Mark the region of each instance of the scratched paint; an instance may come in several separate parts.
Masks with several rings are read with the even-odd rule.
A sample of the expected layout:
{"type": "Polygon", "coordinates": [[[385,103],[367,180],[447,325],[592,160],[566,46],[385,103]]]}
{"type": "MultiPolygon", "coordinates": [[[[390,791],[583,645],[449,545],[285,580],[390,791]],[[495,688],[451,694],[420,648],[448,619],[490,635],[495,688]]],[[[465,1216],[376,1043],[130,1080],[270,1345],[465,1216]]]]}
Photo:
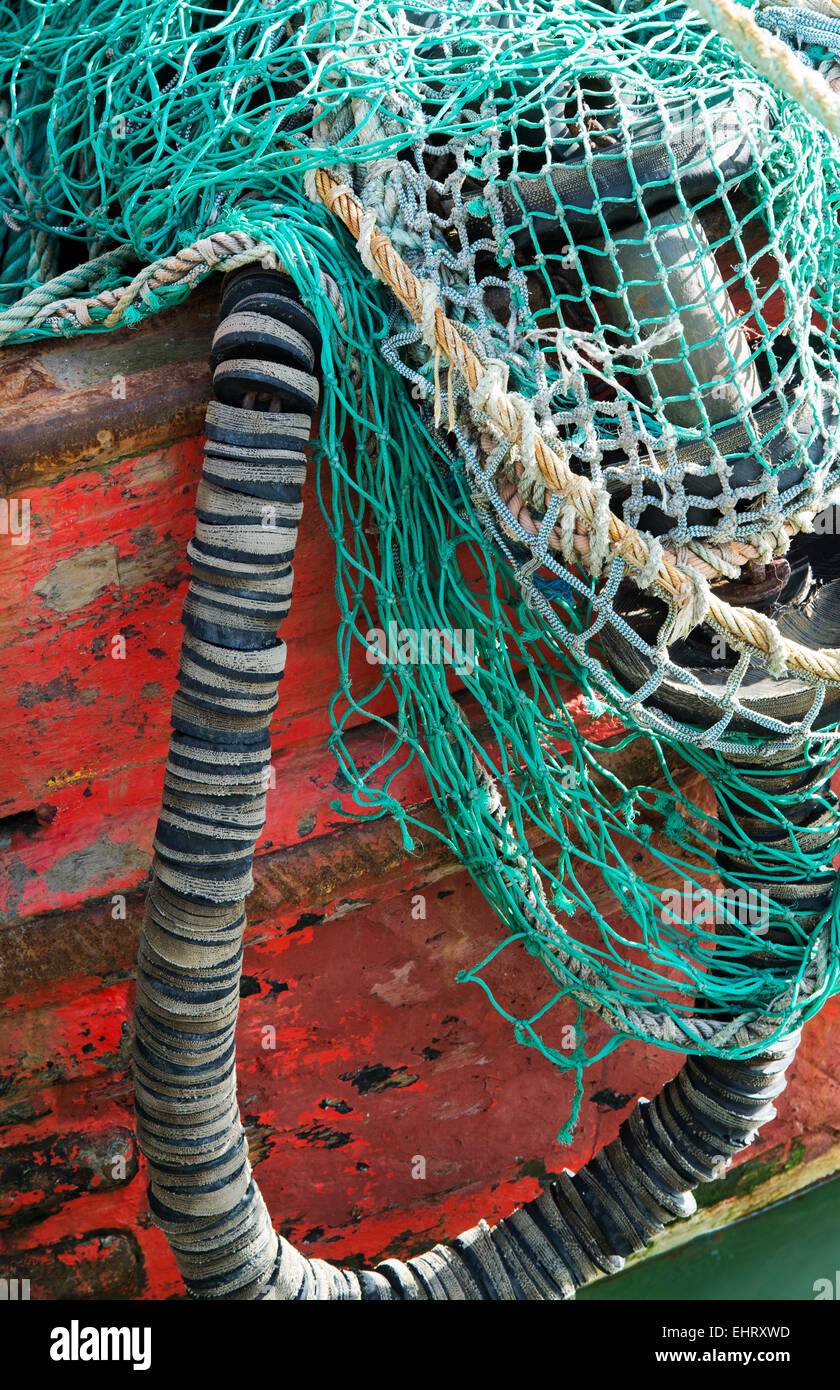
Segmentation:
{"type": "MultiPolygon", "coordinates": [[[[570,1085],[537,1053],[514,1045],[507,1027],[476,987],[456,984],[455,973],[498,941],[498,926],[466,876],[456,872],[428,890],[426,921],[412,918],[413,890],[366,903],[343,916],[277,929],[247,948],[239,1030],[240,1099],[259,1180],[280,1229],[309,1253],[365,1261],[418,1250],[483,1216],[492,1219],[534,1194],[560,1168],[576,1166],[613,1135],[639,1094],[652,1094],[676,1069],[677,1059],[638,1045],[627,1045],[588,1073],[582,1125],[571,1150],[558,1147],[554,1139],[570,1103],[570,1085]],[[401,996],[390,989],[395,978],[406,981],[401,996]]],[[[109,986],[87,979],[78,994],[73,980],[59,981],[40,995],[11,1001],[3,1027],[3,1056],[10,1058],[0,1113],[4,1143],[52,1152],[82,1135],[88,1144],[130,1126],[131,1103],[123,1028],[132,1001],[129,982],[109,986]]],[[[178,1287],[170,1256],[147,1222],[142,1172],[96,1191],[65,1159],[66,1193],[46,1192],[35,1177],[11,1209],[15,1216],[2,1241],[24,1269],[30,1252],[104,1228],[125,1232],[137,1240],[146,1296],[165,1297],[178,1287]]],[[[779,1118],[763,1133],[758,1154],[795,1132],[806,1157],[817,1157],[836,1133],[837,1086],[824,1061],[840,1049],[840,1011],[833,1003],[807,1031],[789,1091],[779,1101],[779,1118]]],[[[514,1012],[540,1001],[547,986],[535,962],[522,953],[506,969],[504,999],[514,1012]]],[[[606,1039],[604,1028],[594,1028],[593,1046],[606,1039]]],[[[555,1029],[571,1016],[560,1012],[555,1029]]]]}
{"type": "MultiPolygon", "coordinates": [[[[108,359],[102,343],[17,349],[0,357],[2,470],[10,490],[26,488],[34,518],[32,542],[6,554],[0,605],[0,728],[8,756],[0,796],[0,1134],[13,1159],[0,1206],[0,1239],[9,1273],[32,1277],[33,1297],[171,1297],[181,1289],[167,1245],[149,1221],[142,1168],[131,1145],[132,1097],[127,1067],[132,969],[168,737],[168,706],[175,680],[187,541],[202,450],[195,434],[212,319],[206,295],[177,318],[112,341],[111,367],[127,372],[127,399],[108,404],[108,359]],[[125,638],[125,659],[114,659],[112,642],[125,638]]],[[[279,1228],[308,1253],[364,1261],[409,1253],[531,1197],[562,1167],[576,1167],[612,1136],[640,1094],[652,1095],[681,1060],[629,1043],[588,1072],[583,1118],[572,1148],[559,1149],[554,1136],[568,1112],[572,1085],[535,1052],[518,1047],[478,986],[457,985],[455,975],[499,941],[499,924],[475,888],[431,836],[420,854],[407,854],[392,824],[349,825],[330,805],[346,795],[329,750],[327,704],[337,677],[331,543],[310,489],[288,636],[292,657],[274,737],[276,784],[256,865],[242,991],[240,1096],[253,1162],[279,1228]],[[412,915],[417,892],[425,896],[426,918],[412,915]]],[[[840,1013],[836,1001],[808,1026],[789,1090],[755,1152],[766,1155],[796,1135],[804,1168],[837,1144],[840,1013]]],[[[548,986],[533,959],[509,953],[495,982],[512,1011],[532,1011],[548,986]]],[[[397,790],[434,822],[419,772],[409,768],[397,790]]],[[[377,732],[361,725],[353,734],[360,760],[377,756],[377,732]]],[[[363,692],[376,677],[359,653],[352,679],[363,692]]],[[[545,1028],[559,1030],[571,1017],[559,1010],[545,1028]]],[[[598,1024],[591,1045],[607,1038],[598,1024]]]]}

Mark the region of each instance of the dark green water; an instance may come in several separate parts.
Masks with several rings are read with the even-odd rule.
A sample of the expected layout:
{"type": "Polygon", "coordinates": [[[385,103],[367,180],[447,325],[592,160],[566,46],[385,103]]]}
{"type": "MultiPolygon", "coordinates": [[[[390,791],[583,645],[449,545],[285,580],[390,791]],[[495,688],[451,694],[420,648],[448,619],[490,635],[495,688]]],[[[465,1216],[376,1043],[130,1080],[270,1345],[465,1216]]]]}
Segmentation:
{"type": "Polygon", "coordinates": [[[815,1281],[830,1279],[836,1299],[840,1299],[840,1178],[836,1178],[800,1196],[715,1233],[701,1236],[679,1249],[647,1261],[614,1278],[603,1281],[577,1294],[578,1301],[801,1300],[815,1300],[815,1281]]]}

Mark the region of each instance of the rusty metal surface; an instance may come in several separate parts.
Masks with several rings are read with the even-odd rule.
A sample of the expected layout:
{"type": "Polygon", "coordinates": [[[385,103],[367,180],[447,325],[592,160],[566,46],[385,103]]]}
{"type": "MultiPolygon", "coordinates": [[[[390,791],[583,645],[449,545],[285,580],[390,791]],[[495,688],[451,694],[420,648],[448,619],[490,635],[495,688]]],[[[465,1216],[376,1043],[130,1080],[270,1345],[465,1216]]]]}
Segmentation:
{"type": "Polygon", "coordinates": [[[54,481],[82,467],[99,467],[119,457],[149,453],[151,449],[200,432],[212,380],[207,358],[217,315],[217,285],[210,283],[199,288],[184,306],[163,313],[133,328],[9,347],[0,351],[0,489],[7,495],[32,486],[54,481]]]}

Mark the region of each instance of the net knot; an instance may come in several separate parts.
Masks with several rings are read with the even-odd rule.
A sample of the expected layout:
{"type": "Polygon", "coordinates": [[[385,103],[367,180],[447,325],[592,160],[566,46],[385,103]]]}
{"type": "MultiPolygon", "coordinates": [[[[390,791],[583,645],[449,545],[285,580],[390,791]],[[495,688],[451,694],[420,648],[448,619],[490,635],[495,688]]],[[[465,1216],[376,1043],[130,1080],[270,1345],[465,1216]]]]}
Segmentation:
{"type": "Polygon", "coordinates": [[[419,280],[420,319],[419,324],[422,339],[425,345],[433,352],[439,350],[436,338],[436,313],[439,306],[438,288],[432,280],[419,280]]]}
{"type": "Polygon", "coordinates": [[[708,581],[694,568],[688,562],[689,553],[686,547],[678,547],[677,552],[677,561],[676,568],[686,582],[682,589],[682,601],[678,604],[674,604],[667,627],[667,638],[663,638],[663,645],[682,639],[703,622],[709,608],[710,592],[708,581]]]}
{"type": "Polygon", "coordinates": [[[485,413],[493,394],[497,392],[503,394],[507,392],[509,369],[508,363],[499,358],[488,358],[479,374],[476,386],[470,390],[469,397],[471,408],[478,415],[485,413]]]}
{"type": "Polygon", "coordinates": [[[787,671],[787,653],[785,643],[776,623],[768,615],[755,611],[750,611],[750,620],[762,631],[767,643],[766,661],[772,675],[777,678],[783,678],[787,671]]]}
{"type": "Polygon", "coordinates": [[[361,211],[359,222],[359,230],[356,244],[359,256],[364,266],[375,279],[382,280],[383,276],[381,271],[373,256],[371,246],[372,233],[376,229],[377,221],[376,210],[366,208],[361,211]]]}
{"type": "Polygon", "coordinates": [[[663,561],[663,548],[659,540],[653,536],[645,537],[648,550],[648,555],[642,570],[636,575],[636,582],[639,588],[646,590],[655,582],[663,561]]]}

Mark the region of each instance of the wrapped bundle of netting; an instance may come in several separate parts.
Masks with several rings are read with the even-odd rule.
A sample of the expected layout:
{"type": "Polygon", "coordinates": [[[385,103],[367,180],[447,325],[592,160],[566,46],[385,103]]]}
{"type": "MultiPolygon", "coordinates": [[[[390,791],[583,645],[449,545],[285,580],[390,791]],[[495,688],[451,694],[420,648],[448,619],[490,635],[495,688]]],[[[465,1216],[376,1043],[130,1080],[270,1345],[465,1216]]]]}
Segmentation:
{"type": "MultiPolygon", "coordinates": [[[[733,1058],[774,1077],[797,1029],[837,987],[839,955],[832,857],[839,815],[828,784],[836,762],[840,648],[835,548],[813,518],[830,516],[840,479],[838,315],[840,169],[831,49],[809,44],[807,82],[780,63],[780,86],[761,75],[771,41],[746,10],[724,4],[735,48],[692,10],[665,0],[430,0],[426,3],[191,4],[50,1],[4,7],[0,44],[3,339],[103,330],[175,303],[213,269],[284,271],[283,293],[254,289],[250,312],[294,322],[277,304],[296,292],[312,311],[303,351],[308,372],[317,350],[323,393],[317,446],[324,504],[336,542],[342,678],[334,703],[334,748],[363,814],[397,816],[408,844],[430,833],[389,790],[408,758],[421,759],[450,843],[500,914],[500,951],[526,949],[542,960],[557,989],[616,1031],[708,1060],[722,1086],[733,1058]],[[385,741],[377,767],[355,767],[343,731],[360,714],[380,721],[385,741]],[[381,685],[358,705],[347,671],[356,642],[381,669],[381,685]],[[422,658],[429,633],[455,643],[455,662],[422,658]],[[626,785],[616,771],[635,742],[642,771],[626,785]],[[614,909],[583,886],[598,865],[614,909]]],[[[579,1073],[589,1058],[550,1045],[546,1006],[512,1022],[516,1037],[579,1073]]],[[[179,839],[158,834],[160,882],[212,901],[174,870],[179,839]]],[[[222,343],[215,357],[220,402],[235,362],[222,343]]],[[[468,973],[494,1001],[492,958],[468,973]]],[[[216,458],[211,486],[225,496],[226,477],[216,458]]]]}

